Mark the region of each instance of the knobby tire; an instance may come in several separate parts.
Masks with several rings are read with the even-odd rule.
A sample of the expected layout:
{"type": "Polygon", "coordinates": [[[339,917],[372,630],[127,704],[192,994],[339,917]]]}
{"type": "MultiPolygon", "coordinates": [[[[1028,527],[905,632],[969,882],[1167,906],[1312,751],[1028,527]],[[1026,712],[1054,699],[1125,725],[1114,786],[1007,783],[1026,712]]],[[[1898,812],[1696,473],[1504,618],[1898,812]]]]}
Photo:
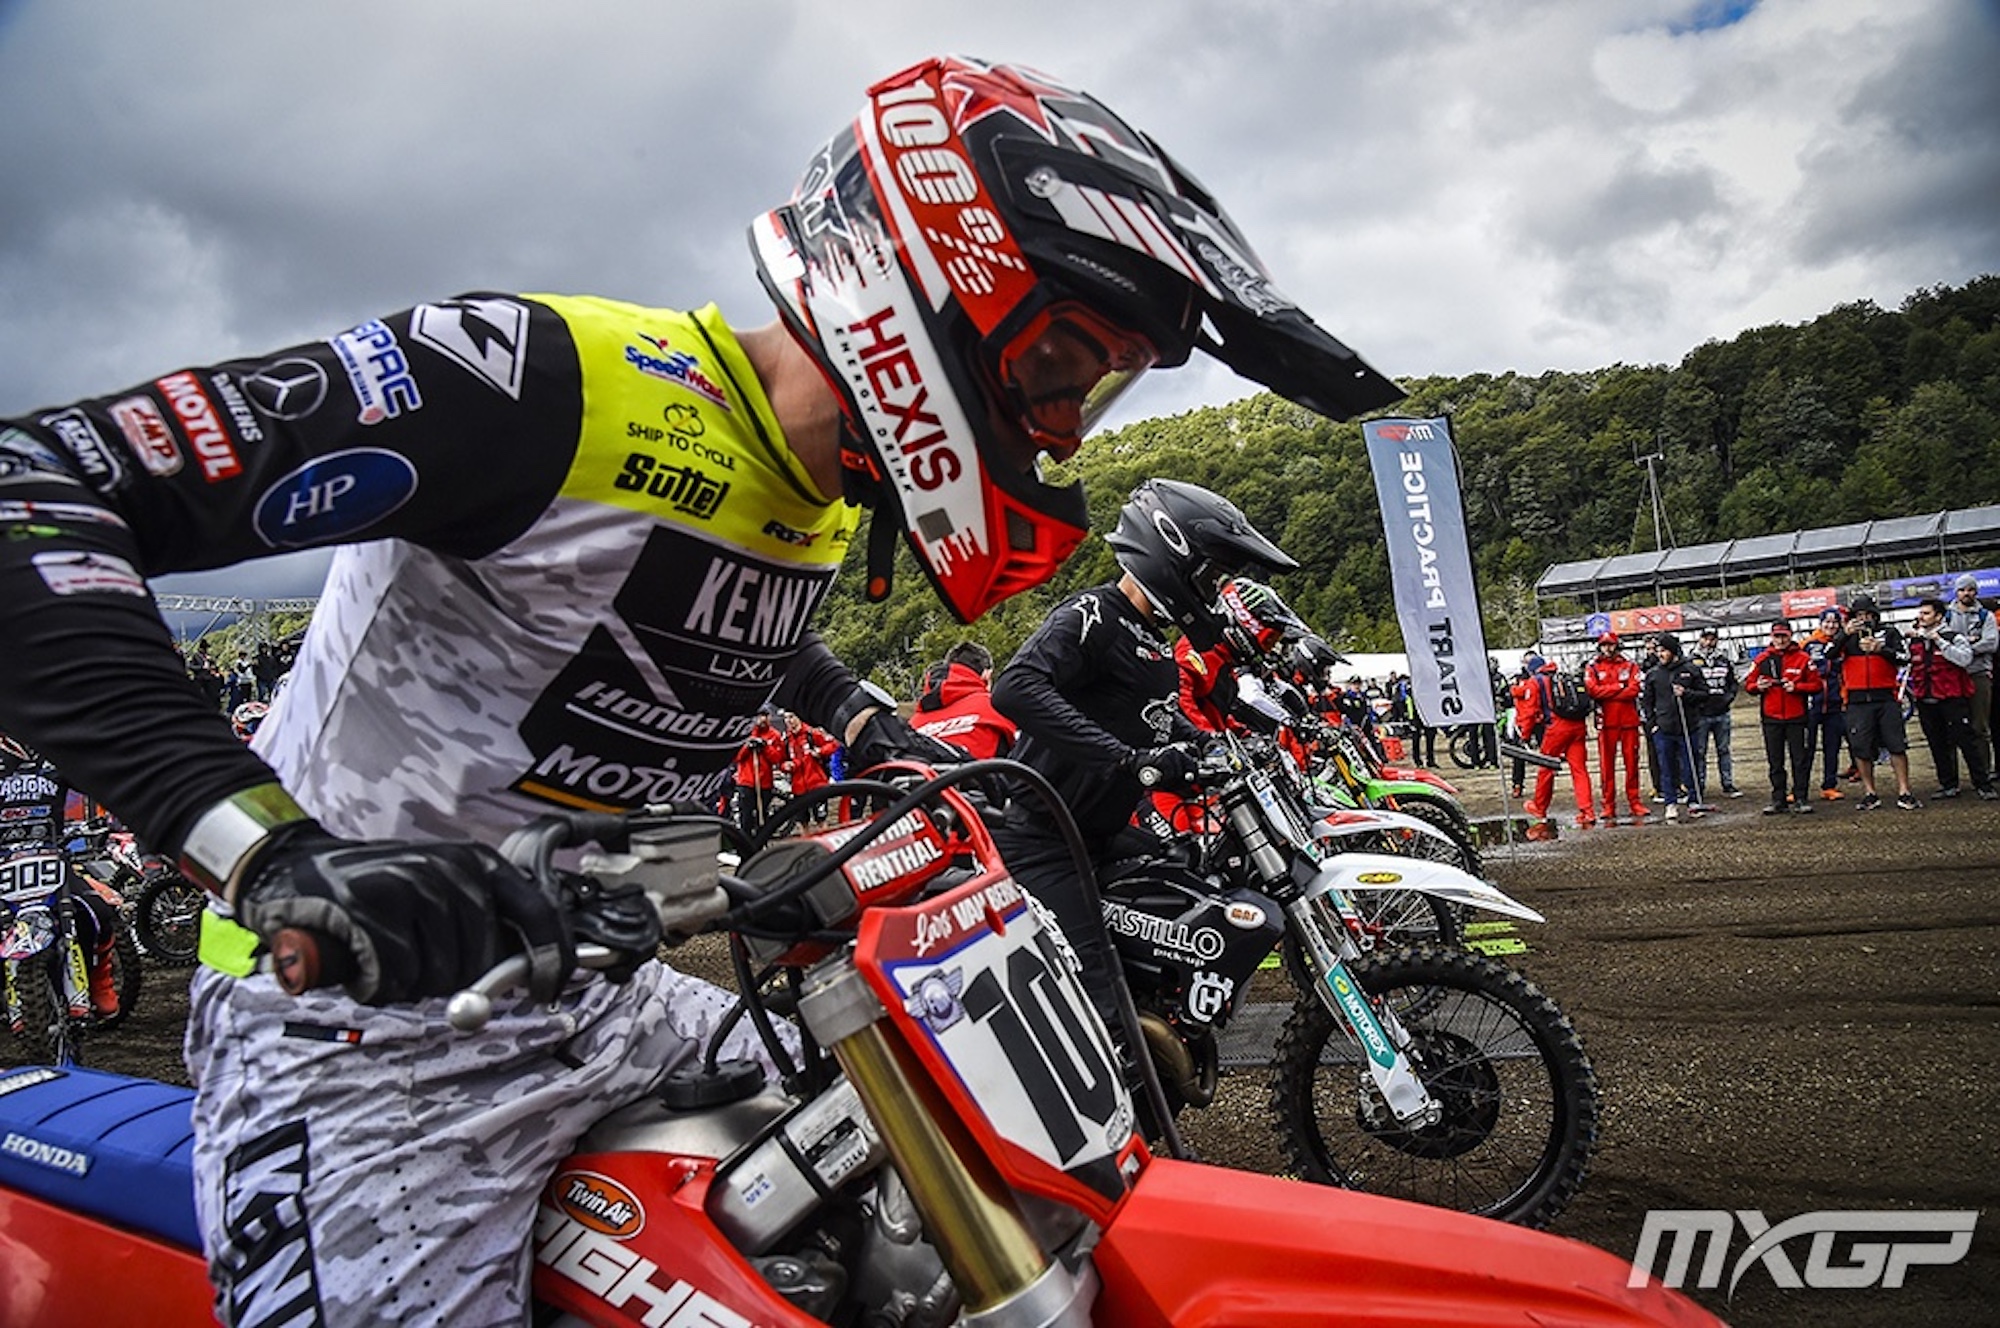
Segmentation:
{"type": "Polygon", "coordinates": [[[1348,965],[1353,978],[1371,1000],[1388,1002],[1417,1041],[1420,1079],[1447,1107],[1438,1125],[1407,1130],[1395,1126],[1366,1071],[1366,1056],[1315,994],[1299,997],[1277,1043],[1269,1106],[1284,1155],[1302,1178],[1541,1227],[1562,1211],[1584,1183],[1598,1134],[1600,1106],[1596,1078],[1572,1023],[1532,982],[1496,961],[1468,953],[1427,946],[1366,956],[1348,965]]]}

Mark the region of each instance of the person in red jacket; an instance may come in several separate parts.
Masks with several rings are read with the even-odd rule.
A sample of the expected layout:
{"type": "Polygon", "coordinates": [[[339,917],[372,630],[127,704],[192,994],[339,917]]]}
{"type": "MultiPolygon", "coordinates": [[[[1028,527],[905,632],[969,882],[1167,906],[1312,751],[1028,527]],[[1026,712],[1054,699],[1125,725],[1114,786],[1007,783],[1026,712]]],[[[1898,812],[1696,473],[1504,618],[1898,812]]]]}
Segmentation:
{"type": "Polygon", "coordinates": [[[1960,797],[1959,754],[1963,754],[1979,797],[1985,801],[2000,798],[1993,786],[1987,762],[1987,746],[1972,727],[1971,708],[1975,695],[1975,680],[1969,669],[1973,659],[1973,642],[1947,624],[1945,602],[1935,597],[1920,600],[1915,624],[1908,640],[1910,656],[1908,687],[1939,777],[1938,799],[1960,797]]]}
{"type": "Polygon", "coordinates": [[[1810,694],[1822,690],[1824,682],[1809,653],[1794,640],[1790,622],[1779,620],[1772,624],[1770,646],[1758,656],[1745,687],[1759,698],[1772,799],[1763,814],[1772,816],[1789,810],[1803,815],[1815,811],[1808,797],[1808,723],[1810,694]],[[1790,771],[1788,796],[1787,767],[1790,771]]]}
{"type": "MultiPolygon", "coordinates": [[[[830,781],[826,763],[838,749],[838,744],[827,731],[805,723],[796,713],[786,712],[784,718],[784,767],[788,773],[791,796],[796,797],[827,785],[830,781]]],[[[815,821],[823,818],[825,808],[817,808],[810,816],[815,821]]]]}
{"type": "MultiPolygon", "coordinates": [[[[1576,827],[1589,828],[1597,824],[1589,768],[1588,728],[1585,718],[1568,718],[1554,713],[1551,683],[1560,665],[1529,655],[1534,667],[1524,719],[1517,699],[1517,719],[1523,723],[1524,731],[1541,731],[1541,753],[1563,759],[1569,766],[1577,809],[1576,827]]],[[[1555,769],[1544,767],[1537,774],[1534,794],[1523,809],[1536,822],[1546,817],[1553,794],[1555,769]]],[[[1606,802],[1607,821],[1615,803],[1606,802]]]]}
{"type": "Polygon", "coordinates": [[[748,832],[754,834],[768,818],[776,803],[775,777],[786,758],[784,736],[773,723],[770,708],[758,711],[751,730],[735,757],[735,820],[748,832]]]}
{"type": "Polygon", "coordinates": [[[1583,675],[1584,690],[1594,703],[1599,734],[1600,789],[1606,824],[1615,823],[1618,765],[1622,760],[1627,807],[1634,824],[1652,813],[1641,797],[1637,762],[1640,722],[1637,701],[1645,672],[1639,664],[1623,655],[1619,636],[1608,631],[1598,639],[1597,656],[1586,665],[1583,675]]]}
{"type": "MultiPolygon", "coordinates": [[[[1544,735],[1537,726],[1542,721],[1541,708],[1538,703],[1540,683],[1536,675],[1545,662],[1542,657],[1531,651],[1523,656],[1518,675],[1508,689],[1512,703],[1515,737],[1518,742],[1530,748],[1537,748],[1544,735]]],[[[1525,761],[1515,757],[1512,762],[1511,796],[1517,800],[1524,798],[1525,761]]]]}
{"type": "Polygon", "coordinates": [[[1849,744],[1865,791],[1856,810],[1873,812],[1883,805],[1876,788],[1874,764],[1878,755],[1886,750],[1898,785],[1897,808],[1916,811],[1922,805],[1910,787],[1905,725],[1898,693],[1898,671],[1908,657],[1900,631],[1880,621],[1878,606],[1871,596],[1859,595],[1850,602],[1848,620],[1840,626],[1827,646],[1827,655],[1839,661],[1845,692],[1849,744]]]}
{"type": "Polygon", "coordinates": [[[975,642],[965,641],[954,646],[945,654],[943,675],[919,699],[911,722],[918,732],[962,750],[973,759],[1004,757],[1011,751],[1017,732],[1016,724],[993,708],[990,697],[992,658],[989,650],[975,642]]]}

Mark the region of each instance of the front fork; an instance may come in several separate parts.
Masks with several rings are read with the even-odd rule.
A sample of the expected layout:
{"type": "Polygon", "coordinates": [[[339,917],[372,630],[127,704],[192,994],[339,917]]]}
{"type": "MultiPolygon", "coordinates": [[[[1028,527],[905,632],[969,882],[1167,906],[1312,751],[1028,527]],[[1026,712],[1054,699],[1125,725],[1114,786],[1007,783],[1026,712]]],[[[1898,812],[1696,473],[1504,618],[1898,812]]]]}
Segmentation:
{"type": "Polygon", "coordinates": [[[800,1016],[817,1041],[831,1051],[873,1122],[966,1306],[963,1325],[989,1328],[1088,1328],[1097,1283],[1088,1264],[1074,1273],[1046,1253],[1029,1228],[1010,1188],[903,1042],[886,1028],[886,1012],[850,957],[837,954],[809,973],[800,1001],[800,1016]]]}
{"type": "Polygon", "coordinates": [[[1346,961],[1360,953],[1348,939],[1339,912],[1339,892],[1329,892],[1310,898],[1295,899],[1286,906],[1292,932],[1311,964],[1316,995],[1365,1054],[1372,1083],[1400,1124],[1411,1128],[1434,1124],[1442,1117],[1442,1105],[1429,1094],[1409,1059],[1410,1035],[1386,1004],[1371,1001],[1351,976],[1346,961]]]}

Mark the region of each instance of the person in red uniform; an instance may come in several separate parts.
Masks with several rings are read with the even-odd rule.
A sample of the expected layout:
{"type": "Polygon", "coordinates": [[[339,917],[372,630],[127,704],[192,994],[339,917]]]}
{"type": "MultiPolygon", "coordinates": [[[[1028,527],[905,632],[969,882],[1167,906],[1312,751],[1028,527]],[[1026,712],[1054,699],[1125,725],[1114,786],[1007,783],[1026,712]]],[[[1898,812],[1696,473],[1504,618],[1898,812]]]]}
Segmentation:
{"type": "Polygon", "coordinates": [[[837,751],[838,744],[826,731],[805,723],[796,713],[787,712],[785,716],[784,761],[789,777],[791,792],[796,796],[824,786],[830,782],[825,762],[837,751]]]}
{"type": "MultiPolygon", "coordinates": [[[[1544,735],[1536,725],[1545,722],[1546,716],[1539,703],[1540,683],[1537,676],[1546,661],[1538,654],[1531,651],[1523,656],[1517,677],[1509,688],[1516,735],[1519,742],[1530,748],[1537,748],[1544,735]]],[[[1511,796],[1517,800],[1523,799],[1526,762],[1516,757],[1512,763],[1511,796]]]]}
{"type": "Polygon", "coordinates": [[[1635,824],[1652,813],[1641,797],[1637,761],[1640,722],[1637,701],[1644,672],[1638,663],[1624,656],[1618,634],[1606,631],[1598,640],[1596,657],[1587,663],[1583,675],[1584,690],[1594,703],[1599,734],[1599,764],[1600,788],[1606,824],[1616,823],[1618,765],[1622,762],[1627,807],[1635,824]]]}
{"type": "MultiPolygon", "coordinates": [[[[1517,704],[1517,715],[1527,732],[1539,728],[1541,735],[1540,752],[1566,761],[1571,775],[1577,811],[1575,825],[1587,829],[1597,824],[1590,776],[1587,720],[1581,717],[1571,719],[1555,713],[1552,705],[1550,683],[1560,665],[1531,656],[1535,663],[1525,717],[1517,704]]],[[[1534,794],[1523,809],[1536,822],[1547,816],[1551,801],[1556,770],[1545,766],[1537,774],[1534,794]]],[[[1606,802],[1607,818],[1615,804],[1606,802]]]]}
{"type": "Polygon", "coordinates": [[[1826,651],[1830,657],[1839,661],[1845,693],[1849,743],[1865,792],[1856,810],[1873,812],[1883,805],[1877,790],[1874,764],[1878,755],[1887,752],[1898,787],[1896,806],[1902,810],[1918,810],[1922,806],[1910,786],[1906,731],[1898,694],[1898,671],[1907,660],[1907,649],[1900,631],[1880,620],[1878,605],[1871,596],[1859,595],[1850,602],[1848,619],[1836,632],[1826,651]]]}
{"type": "Polygon", "coordinates": [[[784,736],[773,723],[770,711],[768,707],[757,714],[750,732],[735,756],[735,818],[746,831],[754,834],[769,816],[776,802],[775,776],[787,757],[784,736]]]}
{"type": "Polygon", "coordinates": [[[943,675],[918,701],[912,723],[918,732],[959,749],[974,759],[1004,757],[1011,751],[1017,730],[1014,723],[994,709],[989,693],[993,669],[991,653],[977,642],[965,641],[954,646],[945,654],[943,675]]]}
{"type": "Polygon", "coordinates": [[[1795,641],[1789,621],[1777,620],[1771,627],[1771,645],[1758,656],[1745,687],[1758,696],[1772,795],[1771,802],[1763,811],[1768,816],[1788,810],[1805,815],[1815,811],[1807,793],[1809,696],[1823,688],[1824,682],[1809,653],[1795,641]],[[1788,794],[1787,767],[1791,770],[1788,794]]]}

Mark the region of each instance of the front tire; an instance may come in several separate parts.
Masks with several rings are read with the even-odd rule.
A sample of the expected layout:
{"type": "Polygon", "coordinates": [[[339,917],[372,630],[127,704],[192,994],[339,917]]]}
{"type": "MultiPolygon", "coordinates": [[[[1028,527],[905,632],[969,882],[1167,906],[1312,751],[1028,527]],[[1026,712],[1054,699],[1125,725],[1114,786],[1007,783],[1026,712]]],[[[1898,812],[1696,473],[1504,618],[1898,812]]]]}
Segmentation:
{"type": "Polygon", "coordinates": [[[1403,1126],[1391,1116],[1366,1068],[1366,1055],[1315,994],[1300,996],[1278,1040],[1269,1106],[1287,1160],[1302,1178],[1541,1227],[1561,1212],[1583,1184],[1597,1137],[1600,1105],[1595,1075],[1572,1024],[1551,1000],[1521,974],[1484,957],[1430,946],[1365,956],[1347,967],[1370,1001],[1393,1011],[1414,1039],[1410,1051],[1421,1081],[1444,1108],[1442,1119],[1430,1126],[1403,1126]]]}
{"type": "Polygon", "coordinates": [[[24,1022],[16,1037],[29,1061],[51,1065],[72,1065],[77,1061],[77,1022],[69,1015],[67,1001],[49,955],[44,954],[11,963],[12,978],[19,996],[24,1022]]]}
{"type": "Polygon", "coordinates": [[[153,961],[167,967],[188,967],[197,961],[201,915],[207,896],[202,888],[170,868],[150,873],[137,896],[133,922],[140,946],[153,961]]]}

